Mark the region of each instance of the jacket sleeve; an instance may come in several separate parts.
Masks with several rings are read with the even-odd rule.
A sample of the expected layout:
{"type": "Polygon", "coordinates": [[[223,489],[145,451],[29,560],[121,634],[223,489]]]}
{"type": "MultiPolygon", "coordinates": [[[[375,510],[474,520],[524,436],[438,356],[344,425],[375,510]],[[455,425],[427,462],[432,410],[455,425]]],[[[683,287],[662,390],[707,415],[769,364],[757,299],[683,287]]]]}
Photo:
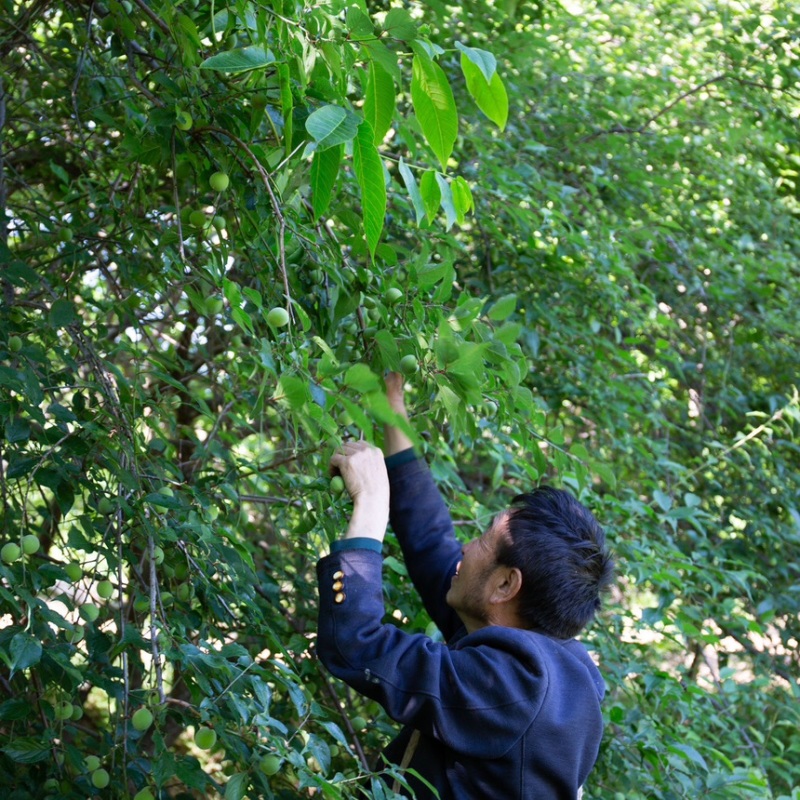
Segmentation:
{"type": "Polygon", "coordinates": [[[512,629],[490,628],[470,635],[471,645],[451,648],[420,634],[408,634],[391,625],[383,624],[384,609],[381,582],[381,556],[364,550],[348,550],[327,556],[318,563],[320,607],[317,654],[329,671],[359,692],[380,703],[392,719],[416,728],[468,757],[499,758],[519,740],[538,714],[548,687],[548,677],[544,662],[531,655],[531,648],[514,647],[514,637],[521,633],[512,629]]]}
{"type": "Polygon", "coordinates": [[[461,546],[456,539],[450,514],[424,460],[416,458],[394,467],[388,461],[390,486],[390,523],[403,551],[405,565],[429,615],[447,640],[463,626],[458,616],[444,601],[461,554],[461,546]]]}

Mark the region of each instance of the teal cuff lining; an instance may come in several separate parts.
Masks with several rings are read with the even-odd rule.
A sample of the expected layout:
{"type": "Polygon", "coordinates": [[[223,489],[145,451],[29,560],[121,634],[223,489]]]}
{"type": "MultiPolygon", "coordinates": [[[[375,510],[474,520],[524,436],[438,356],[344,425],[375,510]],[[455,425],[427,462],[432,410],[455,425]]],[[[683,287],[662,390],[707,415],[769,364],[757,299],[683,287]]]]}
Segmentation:
{"type": "Polygon", "coordinates": [[[409,448],[385,458],[385,463],[387,470],[393,469],[407,463],[417,459],[417,455],[413,448],[409,448]]]}
{"type": "Polygon", "coordinates": [[[335,541],[331,544],[331,553],[359,549],[365,549],[380,553],[382,552],[382,542],[368,537],[355,537],[348,539],[343,539],[335,541]]]}

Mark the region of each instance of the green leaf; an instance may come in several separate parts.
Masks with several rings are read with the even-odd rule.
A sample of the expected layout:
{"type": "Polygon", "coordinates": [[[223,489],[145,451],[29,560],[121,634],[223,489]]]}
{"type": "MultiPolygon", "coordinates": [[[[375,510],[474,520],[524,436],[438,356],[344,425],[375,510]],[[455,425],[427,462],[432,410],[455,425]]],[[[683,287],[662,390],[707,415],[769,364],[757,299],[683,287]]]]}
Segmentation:
{"type": "Polygon", "coordinates": [[[446,229],[448,230],[457,222],[457,216],[450,184],[444,175],[436,172],[436,178],[441,194],[441,206],[445,212],[446,218],[446,229]]]}
{"type": "Polygon", "coordinates": [[[374,142],[372,127],[364,120],[358,128],[358,133],[353,143],[353,156],[354,170],[361,190],[362,212],[367,243],[370,253],[373,258],[382,232],[386,209],[386,190],[383,165],[374,142]]]}
{"type": "Polygon", "coordinates": [[[391,126],[395,110],[395,86],[392,77],[381,65],[374,61],[370,61],[364,103],[364,117],[370,124],[373,130],[376,145],[380,144],[391,126]]]}
{"type": "Polygon", "coordinates": [[[393,8],[387,13],[382,27],[383,31],[391,37],[403,41],[410,41],[416,38],[417,34],[417,27],[407,10],[400,8],[393,8]]]}
{"type": "Polygon", "coordinates": [[[298,409],[303,407],[310,398],[308,387],[304,380],[294,375],[285,375],[280,378],[275,397],[285,399],[291,409],[298,409]]]}
{"type": "Polygon", "coordinates": [[[52,757],[52,751],[48,742],[40,738],[28,737],[15,737],[12,743],[2,748],[2,751],[13,761],[20,763],[36,763],[52,757]]]}
{"type": "Polygon", "coordinates": [[[463,55],[477,67],[478,67],[485,78],[487,83],[490,83],[496,71],[497,64],[496,58],[491,52],[476,48],[469,47],[459,42],[455,43],[456,48],[462,52],[462,68],[463,66],[463,55]]]}
{"type": "Polygon", "coordinates": [[[462,176],[458,176],[451,182],[451,188],[458,224],[463,226],[467,214],[474,209],[474,202],[470,187],[466,180],[462,176]]]}
{"type": "Polygon", "coordinates": [[[368,16],[355,6],[351,6],[346,13],[346,26],[351,40],[356,40],[369,37],[375,37],[374,25],[368,16]]]}
{"type": "Polygon", "coordinates": [[[416,180],[411,170],[404,161],[401,155],[398,165],[398,168],[410,197],[414,211],[417,225],[419,225],[425,216],[425,206],[416,180]]]}
{"type": "Polygon", "coordinates": [[[663,511],[669,511],[672,506],[672,498],[657,488],[653,493],[654,498],[663,511]]]}
{"type": "Polygon", "coordinates": [[[242,800],[245,796],[247,789],[249,775],[245,772],[233,774],[228,780],[225,788],[225,792],[224,796],[225,800],[242,800]]]}
{"type": "Polygon", "coordinates": [[[42,646],[39,640],[27,632],[21,632],[14,635],[10,644],[10,651],[12,659],[11,664],[11,673],[26,669],[35,665],[40,661],[42,654],[42,646]]]}
{"type": "Polygon", "coordinates": [[[61,298],[55,301],[50,308],[49,317],[50,324],[56,328],[63,328],[79,321],[79,317],[73,303],[69,300],[61,298]]]}
{"type": "Polygon", "coordinates": [[[316,150],[312,160],[310,181],[311,179],[312,204],[313,214],[315,220],[325,213],[330,203],[332,192],[338,174],[343,151],[343,146],[331,147],[324,150],[316,150]]]}
{"type": "Polygon", "coordinates": [[[381,65],[396,83],[400,83],[402,79],[402,74],[399,67],[397,54],[377,39],[360,42],[364,57],[381,65]]]}
{"type": "Polygon", "coordinates": [[[429,222],[433,220],[438,212],[441,200],[441,191],[436,172],[432,170],[428,170],[423,174],[420,186],[421,195],[425,210],[426,216],[429,222]]]}
{"type": "Polygon", "coordinates": [[[360,119],[356,114],[339,106],[330,104],[322,107],[310,115],[307,119],[305,125],[307,131],[315,141],[318,151],[353,140],[358,130],[360,119]]]}
{"type": "Polygon", "coordinates": [[[504,320],[513,313],[516,308],[517,298],[517,294],[509,294],[501,297],[494,303],[488,313],[489,320],[500,321],[504,320]]]}
{"type": "Polygon", "coordinates": [[[414,44],[415,56],[413,60],[411,90],[413,107],[425,138],[445,171],[458,134],[458,116],[452,90],[442,69],[427,54],[423,48],[418,47],[414,44]]]}
{"type": "Polygon", "coordinates": [[[490,80],[486,79],[484,72],[469,59],[466,54],[462,53],[461,60],[461,67],[466,80],[467,88],[481,111],[502,130],[506,124],[508,116],[508,97],[503,83],[498,73],[494,73],[490,80]]]}
{"type": "Polygon", "coordinates": [[[276,59],[271,51],[260,46],[253,46],[222,52],[208,58],[200,64],[200,68],[227,73],[240,73],[262,68],[274,63],[276,59]]]}
{"type": "Polygon", "coordinates": [[[377,375],[365,364],[359,364],[352,365],[347,371],[344,380],[346,386],[358,392],[367,392],[374,391],[381,388],[381,382],[377,375]]]}

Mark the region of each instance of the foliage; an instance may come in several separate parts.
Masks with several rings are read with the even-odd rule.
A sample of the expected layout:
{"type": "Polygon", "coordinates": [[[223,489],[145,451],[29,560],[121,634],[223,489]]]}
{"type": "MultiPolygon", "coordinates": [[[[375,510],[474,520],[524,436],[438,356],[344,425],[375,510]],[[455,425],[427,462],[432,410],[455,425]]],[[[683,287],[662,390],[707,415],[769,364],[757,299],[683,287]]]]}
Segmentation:
{"type": "MultiPolygon", "coordinates": [[[[115,1],[91,4],[4,1],[0,42],[0,262],[0,381],[2,545],[35,534],[39,550],[0,563],[2,691],[0,706],[0,773],[15,797],[87,797],[109,772],[108,796],[293,797],[313,790],[328,797],[392,796],[366,765],[394,730],[386,715],[330,679],[313,658],[316,560],[343,528],[348,506],[328,486],[327,458],[344,435],[380,441],[382,423],[394,421],[379,376],[411,354],[420,368],[409,381],[414,439],[428,455],[466,536],[520,488],[547,479],[570,487],[602,517],[618,556],[620,579],[606,611],[587,636],[609,682],[606,739],[585,796],[597,798],[789,798],[800,793],[797,642],[798,596],[798,310],[798,14],[791,6],[652,2],[404,4],[115,1]],[[214,729],[217,741],[204,750],[193,738],[200,727],[214,729]],[[154,713],[152,726],[132,725],[142,706],[154,713]],[[231,179],[220,192],[208,182],[219,171],[231,179]]],[[[435,634],[408,585],[391,535],[386,560],[386,609],[398,625],[435,634]]]]}

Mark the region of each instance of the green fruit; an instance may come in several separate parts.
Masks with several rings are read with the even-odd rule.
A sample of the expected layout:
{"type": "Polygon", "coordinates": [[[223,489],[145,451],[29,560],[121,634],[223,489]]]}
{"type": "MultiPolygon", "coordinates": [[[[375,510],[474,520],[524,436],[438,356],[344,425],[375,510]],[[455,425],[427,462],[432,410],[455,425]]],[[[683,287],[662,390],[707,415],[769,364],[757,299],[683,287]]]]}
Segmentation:
{"type": "Polygon", "coordinates": [[[191,212],[189,216],[189,221],[191,225],[197,228],[203,228],[205,225],[207,220],[207,216],[205,212],[201,210],[197,209],[191,212]]]}
{"type": "Polygon", "coordinates": [[[71,562],[64,566],[64,570],[68,577],[71,582],[75,582],[81,579],[83,572],[80,566],[77,562],[71,562]]]}
{"type": "Polygon", "coordinates": [[[222,310],[224,306],[222,298],[215,297],[213,298],[209,298],[206,302],[206,314],[212,316],[219,314],[222,310]]]}
{"type": "Polygon", "coordinates": [[[99,607],[91,603],[86,603],[81,606],[79,612],[81,617],[88,622],[94,622],[98,619],[100,612],[99,607]]]}
{"type": "Polygon", "coordinates": [[[416,357],[410,353],[409,355],[403,356],[400,361],[400,369],[403,374],[408,375],[414,374],[418,369],[418,363],[416,357]]]}
{"type": "Polygon", "coordinates": [[[39,538],[34,534],[27,534],[22,537],[21,544],[24,555],[31,555],[35,553],[39,550],[40,544],[39,538]]]}
{"type": "Polygon", "coordinates": [[[77,626],[71,630],[67,631],[65,635],[68,642],[72,644],[76,644],[82,640],[84,636],[84,631],[83,627],[77,626]]]}
{"type": "Polygon", "coordinates": [[[282,307],[274,307],[267,313],[267,321],[269,325],[276,328],[283,327],[289,324],[290,318],[288,311],[282,307]]]}
{"type": "Polygon", "coordinates": [[[71,228],[66,227],[60,229],[58,235],[59,240],[65,243],[70,242],[74,239],[74,234],[71,228]]]}
{"type": "Polygon", "coordinates": [[[190,130],[193,124],[193,120],[190,114],[185,111],[177,111],[175,125],[180,130],[186,131],[190,130]]]}
{"type": "Polygon", "coordinates": [[[99,758],[95,755],[88,755],[84,760],[84,764],[87,772],[93,772],[100,768],[101,762],[99,758]]]}
{"type": "Polygon", "coordinates": [[[19,559],[22,553],[21,548],[16,544],[12,542],[9,542],[0,549],[0,559],[6,563],[11,563],[19,559]]]}
{"type": "Polygon", "coordinates": [[[110,498],[106,497],[102,497],[99,501],[97,507],[99,512],[105,516],[112,514],[115,510],[116,506],[110,498]]]}
{"type": "Polygon", "coordinates": [[[492,418],[496,415],[498,408],[497,404],[493,401],[490,400],[485,403],[485,410],[487,418],[492,418]]]}
{"type": "Polygon", "coordinates": [[[373,297],[366,295],[363,299],[363,304],[367,309],[371,309],[376,307],[377,303],[373,297]]]}
{"type": "Polygon", "coordinates": [[[143,613],[149,611],[150,607],[150,600],[147,596],[141,595],[136,597],[134,601],[133,607],[136,612],[143,613]]]}
{"type": "Polygon", "coordinates": [[[91,781],[94,787],[100,789],[106,788],[110,782],[110,776],[106,769],[100,768],[91,773],[91,781]]]}
{"type": "Polygon", "coordinates": [[[380,309],[376,307],[368,309],[367,314],[370,320],[377,322],[382,318],[380,309]]]}
{"type": "Polygon", "coordinates": [[[163,549],[159,546],[155,546],[153,554],[156,565],[160,565],[164,562],[165,554],[163,549]]]}
{"type": "Polygon", "coordinates": [[[54,713],[56,720],[66,720],[71,718],[73,711],[73,705],[68,701],[64,701],[59,703],[55,706],[54,713]]]}
{"type": "Polygon", "coordinates": [[[200,727],[196,732],[194,738],[195,743],[200,749],[207,750],[212,748],[216,742],[217,736],[216,732],[212,729],[207,727],[200,727]]]}
{"type": "Polygon", "coordinates": [[[170,592],[162,592],[161,597],[161,604],[165,607],[172,605],[174,601],[174,595],[170,592]]]}
{"type": "Polygon", "coordinates": [[[280,769],[282,761],[276,754],[269,754],[262,757],[259,763],[259,768],[265,775],[270,776],[275,775],[280,769]]]}
{"type": "Polygon", "coordinates": [[[99,597],[103,599],[109,599],[113,595],[114,589],[113,584],[108,580],[103,580],[97,583],[96,590],[99,597]]]}
{"type": "Polygon", "coordinates": [[[59,791],[59,784],[58,780],[54,778],[50,778],[44,782],[42,789],[47,793],[59,791]]]}
{"type": "Polygon", "coordinates": [[[132,716],[131,720],[133,728],[138,731],[144,731],[149,728],[153,721],[153,714],[147,707],[141,707],[132,716]]]}
{"type": "Polygon", "coordinates": [[[154,800],[154,796],[149,788],[146,787],[138,792],[134,797],[133,800],[154,800]]]}
{"type": "Polygon", "coordinates": [[[386,291],[385,295],[385,299],[388,305],[392,305],[396,304],[403,296],[402,290],[396,287],[391,287],[386,291]]]}
{"type": "Polygon", "coordinates": [[[217,192],[225,191],[228,187],[230,182],[229,177],[226,173],[219,171],[214,173],[210,176],[209,183],[212,189],[217,192]]]}
{"type": "Polygon", "coordinates": [[[354,730],[359,731],[363,730],[367,725],[366,721],[361,715],[354,717],[351,721],[354,730]]]}
{"type": "Polygon", "coordinates": [[[192,595],[192,587],[187,583],[182,583],[178,585],[175,593],[177,598],[180,602],[187,603],[191,599],[192,595]]]}
{"type": "Polygon", "coordinates": [[[340,475],[336,475],[331,478],[330,483],[330,490],[335,496],[341,495],[345,488],[345,484],[343,479],[340,475]]]}
{"type": "Polygon", "coordinates": [[[84,715],[84,710],[82,706],[73,703],[73,708],[71,716],[71,720],[77,721],[81,719],[84,715]]]}
{"type": "Polygon", "coordinates": [[[8,348],[11,353],[18,353],[22,349],[23,343],[21,337],[14,335],[8,338],[8,348]]]}
{"type": "Polygon", "coordinates": [[[220,232],[226,229],[227,225],[226,219],[220,215],[215,215],[212,219],[212,224],[215,229],[220,232]]]}

